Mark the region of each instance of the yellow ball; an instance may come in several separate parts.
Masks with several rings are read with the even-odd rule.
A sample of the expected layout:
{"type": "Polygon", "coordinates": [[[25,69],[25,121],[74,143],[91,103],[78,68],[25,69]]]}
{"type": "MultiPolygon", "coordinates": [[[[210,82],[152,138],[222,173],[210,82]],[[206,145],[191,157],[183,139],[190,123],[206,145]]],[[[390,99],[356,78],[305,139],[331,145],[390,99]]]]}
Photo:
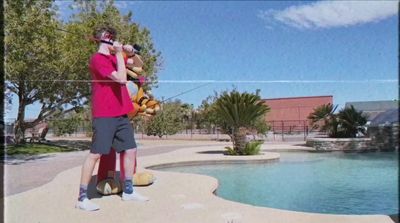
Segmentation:
{"type": "Polygon", "coordinates": [[[153,174],[148,172],[141,172],[143,173],[138,173],[134,174],[133,179],[133,185],[138,186],[147,186],[152,184],[155,180],[155,178],[153,174]]]}

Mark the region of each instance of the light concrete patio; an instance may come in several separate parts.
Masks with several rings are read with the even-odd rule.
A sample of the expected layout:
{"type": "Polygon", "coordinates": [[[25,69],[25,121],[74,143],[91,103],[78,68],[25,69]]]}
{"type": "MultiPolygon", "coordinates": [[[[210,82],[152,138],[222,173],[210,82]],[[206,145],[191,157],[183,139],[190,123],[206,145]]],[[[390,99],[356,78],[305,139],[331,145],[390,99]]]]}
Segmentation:
{"type": "MultiPolygon", "coordinates": [[[[328,223],[332,222],[355,223],[390,223],[394,222],[387,216],[379,215],[358,216],[354,215],[332,215],[295,212],[255,206],[234,202],[217,197],[213,193],[218,186],[218,181],[214,178],[206,176],[191,174],[175,173],[156,170],[145,170],[152,172],[158,180],[152,185],[147,187],[138,187],[137,190],[151,199],[148,203],[122,202],[120,196],[100,196],[95,192],[93,186],[90,190],[90,197],[101,206],[101,210],[94,212],[84,212],[74,208],[78,192],[80,173],[80,166],[63,171],[50,182],[42,186],[24,192],[9,196],[5,198],[5,222],[15,223],[50,222],[82,222],[86,223],[113,222],[174,223],[202,223],[206,222],[237,223],[278,222],[298,223],[305,222],[309,223],[318,222],[328,223]]],[[[187,164],[255,162],[264,162],[279,161],[279,153],[271,152],[266,152],[262,155],[257,156],[239,157],[226,156],[222,155],[223,145],[218,145],[210,146],[186,148],[160,154],[139,157],[139,172],[143,171],[146,167],[158,165],[175,165],[183,162],[187,164]]],[[[275,149],[303,149],[298,146],[278,144],[275,149]]],[[[270,149],[274,149],[274,145],[263,145],[270,149]]],[[[39,171],[31,174],[41,174],[39,171]]]]}

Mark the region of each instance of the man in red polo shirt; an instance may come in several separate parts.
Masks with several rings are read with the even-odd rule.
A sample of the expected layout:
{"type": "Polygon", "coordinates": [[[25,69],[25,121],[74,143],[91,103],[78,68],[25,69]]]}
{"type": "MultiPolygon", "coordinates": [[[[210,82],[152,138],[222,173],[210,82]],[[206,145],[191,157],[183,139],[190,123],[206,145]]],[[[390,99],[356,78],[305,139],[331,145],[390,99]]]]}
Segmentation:
{"type": "MultiPolygon", "coordinates": [[[[126,114],[134,108],[130,99],[126,84],[127,80],[125,62],[122,54],[123,46],[119,43],[115,41],[116,36],[116,32],[114,28],[105,27],[95,31],[94,35],[96,39],[100,41],[98,52],[91,56],[89,68],[92,76],[92,116],[93,134],[91,150],[84,162],[82,169],[79,195],[76,207],[83,210],[91,211],[98,210],[99,206],[89,200],[87,196],[87,187],[91,179],[96,162],[98,161],[102,154],[108,154],[113,147],[118,153],[124,152],[124,169],[125,173],[133,173],[136,156],[136,144],[132,127],[126,114]],[[110,46],[115,51],[115,55],[110,53],[110,46]]],[[[147,201],[149,199],[133,191],[132,179],[132,175],[127,174],[124,181],[122,199],[123,200],[147,201]]]]}

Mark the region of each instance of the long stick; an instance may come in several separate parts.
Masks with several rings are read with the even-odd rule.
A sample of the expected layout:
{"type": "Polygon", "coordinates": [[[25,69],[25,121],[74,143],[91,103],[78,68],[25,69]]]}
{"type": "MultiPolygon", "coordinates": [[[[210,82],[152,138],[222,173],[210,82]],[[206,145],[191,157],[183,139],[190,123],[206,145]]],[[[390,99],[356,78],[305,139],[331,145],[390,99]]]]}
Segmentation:
{"type": "Polygon", "coordinates": [[[205,86],[210,84],[211,83],[206,83],[202,85],[196,87],[183,92],[168,98],[160,102],[160,103],[164,103],[166,101],[176,97],[190,92],[205,86]]]}

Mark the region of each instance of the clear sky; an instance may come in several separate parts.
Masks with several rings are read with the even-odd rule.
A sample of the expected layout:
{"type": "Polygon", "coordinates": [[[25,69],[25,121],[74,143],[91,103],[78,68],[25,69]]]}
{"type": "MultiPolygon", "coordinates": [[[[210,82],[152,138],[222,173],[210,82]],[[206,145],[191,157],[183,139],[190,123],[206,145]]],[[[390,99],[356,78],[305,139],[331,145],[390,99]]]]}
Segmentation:
{"type": "MultiPolygon", "coordinates": [[[[215,2],[199,1],[153,1],[117,1],[116,5],[124,14],[129,11],[133,11],[133,21],[149,29],[156,49],[162,53],[163,62],[162,69],[159,73],[159,87],[152,90],[156,98],[168,98],[206,83],[210,84],[176,98],[198,107],[204,99],[215,91],[229,90],[235,87],[240,91],[254,92],[260,88],[262,98],[272,98],[327,95],[332,95],[335,104],[342,108],[346,102],[359,101],[391,100],[398,99],[398,62],[398,1],[293,1],[219,1],[215,2]]],[[[72,2],[58,2],[61,18],[67,18],[71,11],[66,7],[72,2]]],[[[27,118],[36,115],[39,110],[36,105],[28,107],[27,118]]],[[[16,117],[16,99],[8,117],[16,117]]]]}

